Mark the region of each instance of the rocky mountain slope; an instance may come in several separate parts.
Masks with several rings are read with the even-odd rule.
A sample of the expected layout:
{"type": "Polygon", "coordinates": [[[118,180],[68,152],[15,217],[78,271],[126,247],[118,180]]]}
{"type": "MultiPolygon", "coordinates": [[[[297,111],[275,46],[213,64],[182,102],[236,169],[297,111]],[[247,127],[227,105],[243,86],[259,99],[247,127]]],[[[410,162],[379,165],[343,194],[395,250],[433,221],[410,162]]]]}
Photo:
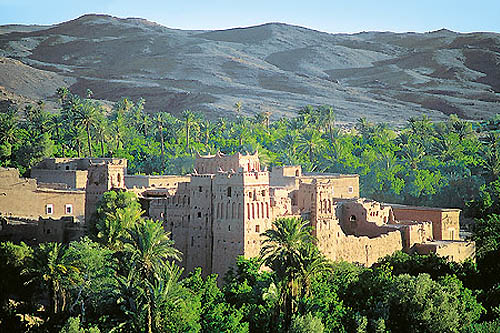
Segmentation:
{"type": "Polygon", "coordinates": [[[339,121],[353,122],[362,115],[373,121],[401,122],[411,116],[426,114],[437,120],[454,113],[466,119],[486,118],[500,110],[500,34],[492,33],[461,34],[446,30],[423,33],[366,32],[355,34],[330,34],[290,25],[274,23],[251,27],[218,31],[188,31],[171,29],[142,19],[122,19],[101,15],[86,15],[74,20],[51,26],[0,26],[0,83],[0,90],[32,100],[52,96],[59,85],[70,86],[72,91],[83,94],[88,88],[95,92],[95,98],[113,101],[123,96],[146,98],[146,109],[151,112],[162,110],[177,114],[186,109],[203,112],[210,118],[234,115],[234,103],[242,100],[244,113],[251,114],[271,110],[273,118],[292,115],[305,104],[328,104],[334,106],[339,121]]]}

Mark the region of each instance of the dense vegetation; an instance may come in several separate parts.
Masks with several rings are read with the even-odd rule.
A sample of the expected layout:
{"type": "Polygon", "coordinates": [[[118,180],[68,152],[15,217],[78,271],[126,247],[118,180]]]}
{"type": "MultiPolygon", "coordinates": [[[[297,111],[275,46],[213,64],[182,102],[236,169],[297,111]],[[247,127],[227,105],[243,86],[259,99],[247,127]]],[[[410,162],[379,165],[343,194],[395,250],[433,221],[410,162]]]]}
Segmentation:
{"type": "Polygon", "coordinates": [[[72,94],[67,89],[59,89],[61,112],[53,115],[45,111],[43,103],[25,108],[24,114],[15,109],[0,115],[0,166],[18,167],[24,174],[45,156],[89,156],[122,157],[129,159],[129,172],[150,174],[185,173],[192,170],[194,153],[258,151],[264,165],[299,164],[307,171],[360,173],[362,195],[383,201],[458,207],[463,208],[468,216],[476,219],[473,236],[479,246],[477,263],[456,264],[435,256],[412,256],[399,252],[368,268],[342,262],[330,263],[317,250],[306,223],[300,220],[276,220],[274,230],[266,231],[261,258],[238,260],[236,268],[228,273],[221,288],[217,283],[222,277],[204,276],[201,271],[182,272],[177,263],[182,257],[158,222],[144,219],[133,194],[109,192],[105,195],[89,228],[89,237],[66,245],[50,243],[34,247],[6,242],[0,244],[0,331],[67,332],[268,332],[498,332],[500,328],[500,179],[500,118],[474,123],[451,116],[448,121],[434,123],[425,117],[409,120],[406,128],[392,129],[386,124],[372,124],[361,117],[353,130],[340,129],[336,124],[332,107],[304,107],[296,118],[270,122],[270,114],[262,113],[253,118],[240,116],[243,105],[236,103],[236,120],[210,121],[186,110],[179,119],[161,111],[152,117],[143,112],[143,101],[122,100],[109,109],[91,99],[91,91],[85,99],[72,94]],[[272,270],[259,270],[264,263],[272,270]]]}

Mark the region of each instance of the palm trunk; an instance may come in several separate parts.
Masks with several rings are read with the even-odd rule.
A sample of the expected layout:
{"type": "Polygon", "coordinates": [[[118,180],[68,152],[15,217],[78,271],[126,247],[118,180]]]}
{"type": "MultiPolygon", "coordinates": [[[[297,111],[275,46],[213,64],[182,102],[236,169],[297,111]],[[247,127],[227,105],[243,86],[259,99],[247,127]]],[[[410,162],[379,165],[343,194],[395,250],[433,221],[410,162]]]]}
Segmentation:
{"type": "Polygon", "coordinates": [[[186,150],[189,154],[189,149],[190,133],[190,127],[187,122],[186,125],[186,150]]]}
{"type": "Polygon", "coordinates": [[[86,131],[87,129],[88,142],[89,156],[92,157],[91,141],[90,126],[91,125],[87,125],[86,131]]]}
{"type": "Polygon", "coordinates": [[[100,140],[101,152],[101,157],[104,157],[104,148],[103,139],[100,140]]]}
{"type": "Polygon", "coordinates": [[[81,144],[79,139],[77,139],[77,154],[80,159],[81,153],[81,144]]]}
{"type": "Polygon", "coordinates": [[[161,127],[159,127],[160,136],[161,146],[161,174],[163,174],[165,166],[164,165],[164,145],[163,128],[161,127]]]}

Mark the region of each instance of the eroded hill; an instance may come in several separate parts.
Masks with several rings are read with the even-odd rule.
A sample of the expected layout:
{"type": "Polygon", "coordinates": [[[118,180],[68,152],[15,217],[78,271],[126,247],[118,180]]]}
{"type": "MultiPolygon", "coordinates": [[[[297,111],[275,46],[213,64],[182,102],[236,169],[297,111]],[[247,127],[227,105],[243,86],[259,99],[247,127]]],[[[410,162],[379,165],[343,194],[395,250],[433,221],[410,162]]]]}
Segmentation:
{"type": "Polygon", "coordinates": [[[85,15],[77,19],[52,26],[0,26],[0,65],[0,85],[6,92],[34,100],[53,95],[57,86],[68,85],[74,92],[84,94],[87,88],[95,92],[95,98],[114,101],[123,96],[146,98],[146,109],[151,112],[161,110],[177,114],[186,109],[204,112],[210,118],[234,115],[234,103],[242,100],[244,113],[251,114],[270,110],[274,118],[290,115],[306,104],[329,104],[334,106],[339,121],[352,122],[362,115],[373,121],[401,122],[411,116],[426,114],[437,120],[454,113],[465,119],[486,118],[500,111],[500,34],[490,33],[460,34],[446,30],[420,34],[414,33],[369,32],[356,34],[330,34],[290,25],[274,23],[251,27],[218,31],[187,31],[171,29],[142,19],[122,19],[101,15],[85,15]]]}

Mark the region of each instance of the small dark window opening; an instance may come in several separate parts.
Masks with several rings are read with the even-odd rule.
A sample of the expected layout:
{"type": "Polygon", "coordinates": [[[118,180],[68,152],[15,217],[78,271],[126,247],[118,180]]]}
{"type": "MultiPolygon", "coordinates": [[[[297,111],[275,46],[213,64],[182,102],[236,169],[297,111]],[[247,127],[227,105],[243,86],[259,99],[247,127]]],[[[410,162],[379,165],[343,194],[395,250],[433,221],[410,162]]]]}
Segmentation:
{"type": "Polygon", "coordinates": [[[199,190],[198,188],[199,192],[202,192],[202,186],[199,186],[199,190]]]}
{"type": "Polygon", "coordinates": [[[228,225],[228,231],[231,231],[231,227],[232,226],[228,225]]]}
{"type": "Polygon", "coordinates": [[[69,170],[69,166],[67,164],[66,169],[67,170],[69,170]]]}
{"type": "Polygon", "coordinates": [[[198,212],[197,214],[198,218],[201,218],[202,216],[201,212],[198,212]]]}
{"type": "Polygon", "coordinates": [[[352,222],[356,222],[356,216],[355,215],[351,215],[349,219],[351,223],[352,222]]]}
{"type": "Polygon", "coordinates": [[[231,187],[228,187],[227,190],[227,196],[230,197],[232,196],[232,191],[231,187]]]}
{"type": "Polygon", "coordinates": [[[255,231],[258,232],[260,232],[260,225],[256,225],[255,227],[255,231]]]}

